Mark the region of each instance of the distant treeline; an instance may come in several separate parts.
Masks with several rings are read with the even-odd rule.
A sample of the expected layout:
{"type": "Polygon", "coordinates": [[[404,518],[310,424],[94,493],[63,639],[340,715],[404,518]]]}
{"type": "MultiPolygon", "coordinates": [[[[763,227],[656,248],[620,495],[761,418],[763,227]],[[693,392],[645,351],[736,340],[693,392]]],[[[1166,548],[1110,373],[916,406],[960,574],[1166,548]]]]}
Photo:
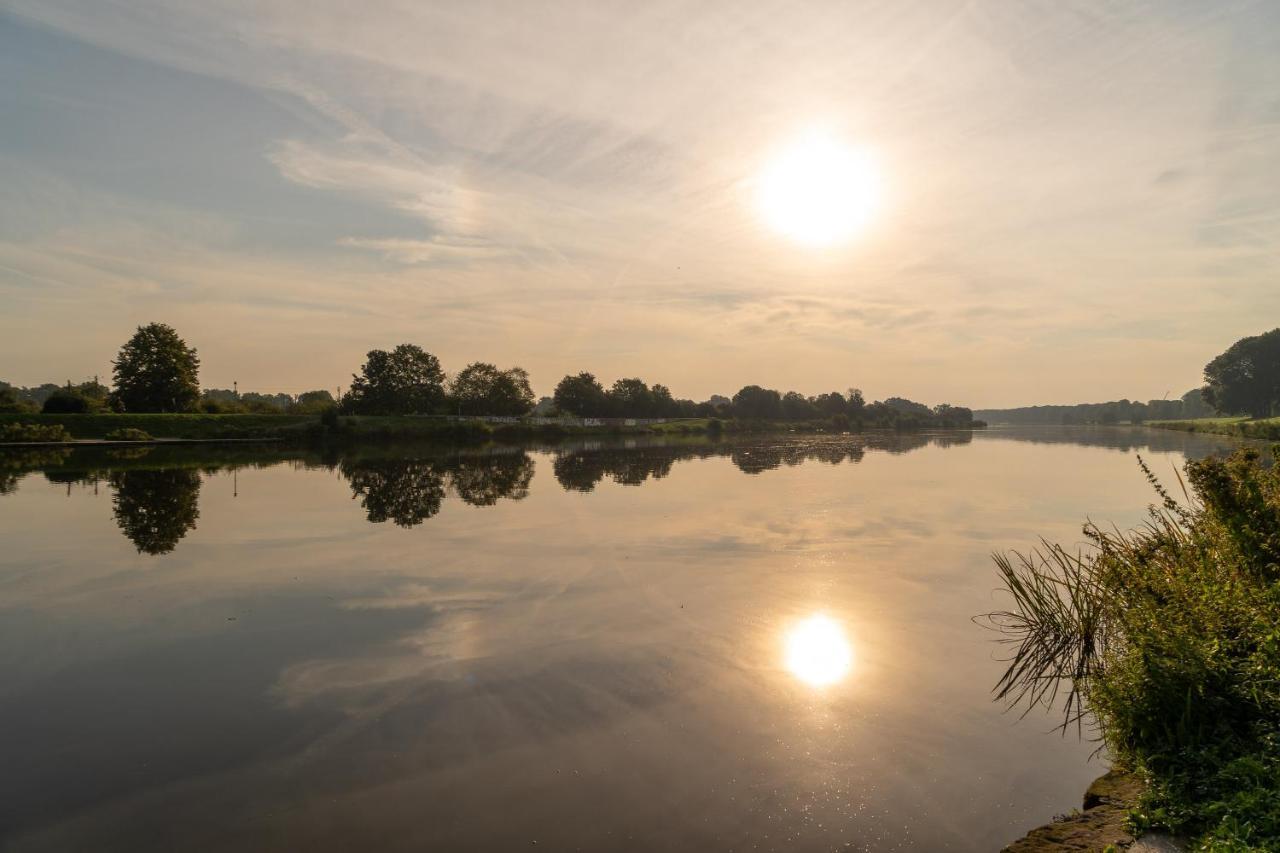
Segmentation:
{"type": "Polygon", "coordinates": [[[1214,408],[1204,400],[1202,389],[1194,389],[1173,400],[1150,400],[1145,403],[1126,399],[1111,402],[1068,405],[1048,405],[1003,409],[982,409],[975,411],[975,416],[993,424],[1036,424],[1075,425],[1132,423],[1136,424],[1152,420],[1175,420],[1208,417],[1215,414],[1214,408]]]}
{"type": "Polygon", "coordinates": [[[0,412],[91,413],[320,413],[329,424],[338,414],[374,415],[555,416],[640,419],[705,418],[825,424],[837,429],[886,428],[905,430],[933,427],[974,427],[972,410],[947,404],[932,407],[899,397],[867,403],[859,389],[809,396],[751,385],[743,386],[733,397],[714,396],[703,402],[676,398],[667,386],[633,377],[615,380],[607,389],[588,371],[563,377],[551,397],[535,398],[527,371],[518,366],[502,368],[490,363],[472,362],[450,377],[437,357],[416,345],[404,343],[389,350],[371,350],[340,400],[326,390],[310,391],[297,396],[199,388],[199,355],[170,326],[154,323],[139,327],[113,360],[113,388],[97,381],[19,388],[0,382],[0,412]]]}
{"type": "MultiPolygon", "coordinates": [[[[98,413],[114,411],[110,397],[111,389],[95,379],[76,384],[69,381],[62,385],[51,383],[30,387],[16,386],[0,380],[0,412],[39,412],[55,414],[98,413]]],[[[327,390],[308,391],[298,395],[283,393],[267,394],[252,392],[239,393],[230,389],[202,389],[193,411],[212,414],[317,414],[335,405],[335,397],[327,390]]]]}

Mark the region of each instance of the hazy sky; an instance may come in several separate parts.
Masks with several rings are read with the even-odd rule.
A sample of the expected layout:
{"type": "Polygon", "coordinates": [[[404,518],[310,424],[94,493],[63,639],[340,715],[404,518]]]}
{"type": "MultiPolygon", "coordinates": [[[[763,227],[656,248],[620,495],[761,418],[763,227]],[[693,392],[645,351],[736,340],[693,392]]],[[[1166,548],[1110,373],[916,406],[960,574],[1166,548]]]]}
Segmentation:
{"type": "Polygon", "coordinates": [[[1194,387],[1205,362],[1239,337],[1280,324],[1280,3],[848,2],[440,2],[0,0],[0,378],[23,385],[100,375],[137,323],[170,322],[203,356],[202,384],[275,391],[345,386],[367,350],[411,341],[437,354],[450,372],[475,359],[525,366],[544,395],[564,373],[590,369],[606,381],[635,374],[697,400],[753,382],[811,393],[860,385],[871,399],[894,395],[977,406],[1157,397],[1194,387]],[[837,247],[805,247],[768,228],[755,201],[758,178],[789,141],[815,127],[873,157],[883,191],[868,228],[837,247]]]}

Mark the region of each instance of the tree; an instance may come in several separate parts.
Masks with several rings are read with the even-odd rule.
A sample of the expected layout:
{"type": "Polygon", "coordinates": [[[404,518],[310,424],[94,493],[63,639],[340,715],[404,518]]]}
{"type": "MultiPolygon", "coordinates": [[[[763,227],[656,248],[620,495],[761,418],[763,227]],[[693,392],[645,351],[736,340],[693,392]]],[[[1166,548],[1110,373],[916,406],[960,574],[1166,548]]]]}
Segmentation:
{"type": "Polygon", "coordinates": [[[781,412],[783,419],[797,421],[813,419],[818,414],[818,407],[803,395],[795,391],[791,391],[782,396],[781,403],[781,412]]]}
{"type": "Polygon", "coordinates": [[[1205,384],[1204,399],[1220,413],[1231,414],[1245,413],[1255,418],[1269,417],[1280,402],[1280,327],[1260,335],[1241,339],[1206,365],[1204,372],[1205,384]]]}
{"type": "Polygon", "coordinates": [[[443,404],[445,375],[438,359],[416,345],[400,344],[391,351],[375,350],[369,352],[360,374],[353,375],[351,387],[343,398],[342,409],[357,414],[415,414],[436,412],[443,404]]]}
{"type": "Polygon", "coordinates": [[[33,412],[36,408],[35,404],[19,397],[12,387],[6,385],[0,388],[0,413],[26,413],[33,412]]]}
{"type": "Polygon", "coordinates": [[[627,378],[617,380],[607,394],[609,403],[609,408],[615,416],[629,418],[641,418],[650,416],[653,409],[653,396],[647,384],[638,378],[627,378]]]}
{"type": "Polygon", "coordinates": [[[669,388],[661,384],[654,384],[650,390],[650,416],[663,418],[670,417],[680,416],[680,405],[674,398],[669,388]]]}
{"type": "Polygon", "coordinates": [[[316,414],[325,412],[335,407],[335,401],[331,393],[326,390],[312,390],[298,395],[296,399],[288,407],[289,411],[296,414],[316,414]]]}
{"type": "Polygon", "coordinates": [[[193,410],[200,397],[198,374],[200,362],[195,349],[187,346],[172,327],[158,322],[139,327],[122,348],[113,364],[114,390],[112,397],[113,407],[129,412],[183,412],[193,410]]]}
{"type": "Polygon", "coordinates": [[[558,410],[580,417],[604,416],[607,412],[608,400],[604,388],[596,379],[594,375],[588,372],[582,372],[575,376],[565,376],[557,385],[553,394],[554,404],[558,410]]]}
{"type": "Polygon", "coordinates": [[[742,388],[733,398],[732,403],[734,414],[739,417],[757,419],[775,419],[780,416],[781,408],[781,398],[778,391],[770,389],[765,389],[757,385],[750,385],[742,388]]]}
{"type": "Polygon", "coordinates": [[[502,371],[492,364],[477,362],[469,365],[456,375],[450,387],[450,409],[460,414],[480,415],[519,416],[527,413],[535,405],[535,398],[530,386],[527,372],[518,366],[502,371]]]}
{"type": "Polygon", "coordinates": [[[833,391],[825,394],[820,395],[814,400],[814,404],[819,411],[826,415],[831,416],[842,413],[846,413],[848,404],[844,396],[838,392],[833,391]]]}
{"type": "Polygon", "coordinates": [[[861,390],[856,388],[850,388],[848,394],[848,414],[854,418],[861,418],[866,407],[866,404],[861,390]]]}

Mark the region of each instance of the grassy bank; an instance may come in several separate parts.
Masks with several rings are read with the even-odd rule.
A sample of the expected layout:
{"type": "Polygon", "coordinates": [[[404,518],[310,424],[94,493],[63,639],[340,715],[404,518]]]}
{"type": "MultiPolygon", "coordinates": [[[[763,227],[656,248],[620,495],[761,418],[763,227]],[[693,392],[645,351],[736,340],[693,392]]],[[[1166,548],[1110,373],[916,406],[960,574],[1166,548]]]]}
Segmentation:
{"type": "Polygon", "coordinates": [[[340,416],[336,425],[323,426],[318,416],[271,414],[7,414],[0,414],[0,427],[13,423],[63,426],[74,439],[102,439],[122,429],[140,429],[155,438],[204,439],[246,438],[275,438],[299,442],[325,440],[356,442],[409,441],[473,442],[486,440],[555,439],[568,436],[745,434],[794,432],[819,433],[859,431],[861,424],[834,425],[828,420],[805,422],[726,420],[699,418],[674,420],[657,424],[584,426],[530,423],[492,423],[417,416],[340,416]]]}
{"type": "Polygon", "coordinates": [[[278,437],[315,421],[314,416],[268,415],[158,414],[14,414],[0,414],[0,425],[12,423],[59,424],[75,439],[102,439],[114,431],[127,428],[142,430],[155,438],[172,438],[193,439],[278,437]]]}
{"type": "Polygon", "coordinates": [[[1280,418],[1254,419],[1243,417],[1219,417],[1188,420],[1166,421],[1151,421],[1146,424],[1151,427],[1197,433],[1204,433],[1271,440],[1280,440],[1280,418]]]}
{"type": "Polygon", "coordinates": [[[1013,645],[1012,663],[998,687],[1000,697],[1023,706],[1061,702],[1067,726],[1094,724],[1113,762],[1146,778],[1148,788],[1130,818],[1135,829],[1160,828],[1192,838],[1200,851],[1280,850],[1280,466],[1266,466],[1256,450],[1246,449],[1225,460],[1214,458],[1188,463],[1186,497],[1178,501],[1143,467],[1161,499],[1142,528],[1128,533],[1085,525],[1091,547],[1083,552],[1045,543],[1038,551],[996,558],[1014,609],[988,617],[1013,645]]]}

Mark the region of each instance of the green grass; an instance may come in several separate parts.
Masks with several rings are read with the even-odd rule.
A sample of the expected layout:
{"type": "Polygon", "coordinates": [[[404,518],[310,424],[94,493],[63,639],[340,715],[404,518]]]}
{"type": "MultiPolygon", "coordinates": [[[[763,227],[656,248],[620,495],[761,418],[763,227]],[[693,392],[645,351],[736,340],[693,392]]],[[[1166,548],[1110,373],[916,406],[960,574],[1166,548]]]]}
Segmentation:
{"type": "Polygon", "coordinates": [[[1272,440],[1280,439],[1280,417],[1263,419],[1252,419],[1245,417],[1218,417],[1187,420],[1169,421],[1150,421],[1146,424],[1151,427],[1197,433],[1219,434],[1224,435],[1272,440]]]}
{"type": "Polygon", "coordinates": [[[1160,499],[1143,528],[1128,532],[1084,526],[1091,548],[1075,552],[1047,543],[1027,554],[997,555],[997,565],[1014,608],[988,617],[1014,649],[1008,669],[996,688],[999,698],[1028,707],[1055,703],[1064,710],[1064,726],[1094,723],[1113,762],[1148,779],[1149,788],[1132,816],[1136,829],[1161,828],[1196,839],[1196,850],[1280,850],[1280,465],[1267,466],[1255,450],[1245,448],[1226,460],[1217,458],[1188,463],[1184,502],[1176,501],[1142,464],[1160,499]]]}
{"type": "Polygon", "coordinates": [[[285,434],[285,430],[298,428],[317,419],[312,416],[271,415],[147,414],[7,414],[0,414],[0,425],[18,422],[48,425],[57,424],[62,426],[76,439],[102,439],[115,430],[137,429],[157,438],[209,439],[214,438],[252,438],[275,437],[285,434]]]}

